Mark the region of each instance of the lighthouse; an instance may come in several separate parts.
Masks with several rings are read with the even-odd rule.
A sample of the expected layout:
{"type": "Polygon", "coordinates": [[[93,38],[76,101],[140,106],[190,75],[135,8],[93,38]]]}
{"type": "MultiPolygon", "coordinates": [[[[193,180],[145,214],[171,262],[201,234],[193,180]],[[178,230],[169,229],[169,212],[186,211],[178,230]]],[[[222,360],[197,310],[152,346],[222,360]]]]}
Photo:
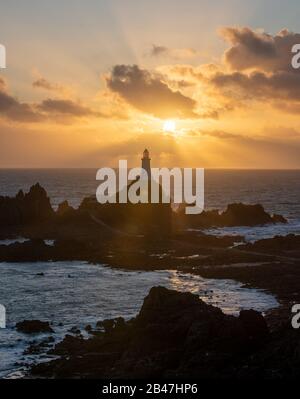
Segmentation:
{"type": "Polygon", "coordinates": [[[142,162],[142,167],[147,173],[149,179],[151,179],[151,168],[150,164],[151,158],[150,158],[148,149],[145,149],[143,153],[142,162]]]}

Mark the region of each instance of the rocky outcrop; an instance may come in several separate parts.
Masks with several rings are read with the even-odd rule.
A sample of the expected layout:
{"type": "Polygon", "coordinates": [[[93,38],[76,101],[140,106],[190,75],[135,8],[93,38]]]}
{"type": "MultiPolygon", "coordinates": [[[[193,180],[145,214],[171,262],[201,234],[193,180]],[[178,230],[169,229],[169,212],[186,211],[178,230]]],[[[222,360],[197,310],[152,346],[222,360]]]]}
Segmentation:
{"type": "Polygon", "coordinates": [[[32,239],[34,240],[29,240],[22,243],[15,243],[8,245],[0,245],[0,262],[26,262],[49,261],[93,260],[94,251],[95,252],[99,251],[99,248],[94,248],[84,241],[74,240],[58,240],[54,242],[54,245],[48,245],[41,239],[32,239]]]}
{"type": "Polygon", "coordinates": [[[14,198],[0,196],[0,226],[3,225],[7,227],[12,226],[21,226],[44,222],[53,216],[54,212],[51,206],[50,201],[44,188],[42,188],[38,183],[31,187],[28,193],[24,194],[21,189],[14,198]]]}
{"type": "Polygon", "coordinates": [[[89,198],[84,198],[79,208],[79,212],[85,212],[93,218],[101,222],[103,228],[114,229],[118,230],[118,234],[128,235],[132,236],[145,235],[153,239],[158,239],[170,235],[172,228],[172,209],[170,203],[139,203],[135,204],[129,203],[111,203],[99,204],[93,196],[89,198]]]}
{"type": "Polygon", "coordinates": [[[16,326],[17,331],[27,334],[40,333],[52,333],[54,332],[50,325],[50,324],[51,323],[38,320],[25,320],[17,323],[16,326]]]}
{"type": "Polygon", "coordinates": [[[253,243],[248,243],[237,247],[238,249],[251,251],[271,253],[280,254],[288,254],[292,255],[296,257],[300,257],[300,235],[290,234],[284,236],[276,236],[272,238],[265,239],[259,240],[253,243]]]}
{"type": "Polygon", "coordinates": [[[8,245],[0,245],[0,261],[9,262],[24,262],[47,261],[52,258],[52,253],[53,251],[51,247],[45,244],[45,242],[41,239],[33,239],[35,240],[30,240],[20,243],[15,243],[8,245]]]}
{"type": "Polygon", "coordinates": [[[220,215],[221,219],[220,221],[221,225],[228,226],[235,226],[239,225],[252,226],[278,222],[283,223],[287,222],[283,217],[279,215],[273,216],[269,214],[264,210],[263,206],[259,204],[253,205],[248,205],[240,203],[228,205],[227,209],[220,215]]]}
{"type": "Polygon", "coordinates": [[[74,208],[69,205],[68,201],[64,200],[66,201],[64,201],[60,203],[56,212],[58,216],[63,216],[67,215],[74,214],[74,208]]]}
{"type": "Polygon", "coordinates": [[[0,234],[6,238],[10,235],[20,235],[20,231],[30,237],[52,238],[80,239],[85,238],[89,241],[97,236],[104,240],[118,236],[138,237],[145,236],[147,241],[158,241],[170,238],[175,231],[189,228],[202,229],[212,227],[239,226],[252,226],[270,223],[287,223],[286,219],[280,215],[269,215],[261,205],[230,204],[223,213],[216,210],[204,211],[198,215],[186,215],[184,206],[181,206],[178,212],[173,212],[170,204],[99,204],[94,197],[85,197],[78,209],[72,208],[67,201],[63,201],[58,207],[56,213],[52,208],[45,189],[37,183],[25,194],[21,190],[14,198],[0,197],[0,234]]]}
{"type": "Polygon", "coordinates": [[[237,203],[233,204],[229,204],[226,210],[222,212],[215,210],[204,211],[198,215],[184,215],[184,207],[182,207],[178,215],[179,219],[190,227],[200,228],[219,227],[246,226],[254,226],[272,223],[287,223],[287,220],[281,215],[269,215],[260,204],[253,205],[249,205],[241,203],[237,203]]]}
{"type": "Polygon", "coordinates": [[[99,378],[116,377],[120,378],[183,377],[211,377],[226,376],[228,372],[234,373],[235,366],[238,370],[241,362],[260,349],[269,341],[270,337],[265,320],[259,313],[254,311],[242,312],[239,317],[235,317],[223,314],[220,309],[206,304],[195,295],[188,293],[181,293],[161,287],[153,287],[146,298],[140,312],[136,318],[126,322],[121,318],[98,324],[99,329],[93,332],[94,336],[89,339],[69,335],[50,352],[61,357],[50,362],[36,365],[32,367],[32,374],[42,376],[61,378],[99,378]]]}

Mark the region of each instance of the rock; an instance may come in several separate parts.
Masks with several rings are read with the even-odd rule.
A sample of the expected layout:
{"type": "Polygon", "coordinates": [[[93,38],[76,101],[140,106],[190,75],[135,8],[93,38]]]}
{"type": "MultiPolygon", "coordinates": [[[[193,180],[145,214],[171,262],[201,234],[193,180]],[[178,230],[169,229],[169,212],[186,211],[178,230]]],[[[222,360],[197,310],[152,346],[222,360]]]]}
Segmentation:
{"type": "Polygon", "coordinates": [[[61,203],[60,203],[56,212],[58,216],[65,216],[63,215],[74,213],[74,208],[69,205],[68,200],[67,202],[66,200],[61,203]]]}
{"type": "Polygon", "coordinates": [[[81,337],[68,334],[67,334],[64,339],[64,340],[55,345],[55,349],[51,351],[51,354],[61,355],[82,353],[84,346],[84,341],[81,337]]]}
{"type": "Polygon", "coordinates": [[[241,363],[260,348],[267,344],[269,335],[264,319],[258,312],[253,311],[241,312],[239,317],[227,316],[218,308],[208,305],[197,296],[190,293],[181,293],[161,287],[153,287],[145,299],[142,307],[137,317],[129,321],[120,318],[98,322],[96,326],[106,331],[87,339],[67,335],[64,340],[56,345],[49,353],[62,357],[46,364],[34,366],[31,374],[47,377],[62,378],[150,378],[181,376],[186,377],[216,377],[228,373],[235,366],[239,369],[241,363]]]}
{"type": "Polygon", "coordinates": [[[17,323],[16,326],[17,331],[22,332],[27,334],[38,333],[53,333],[54,331],[51,327],[49,322],[46,322],[38,320],[25,320],[17,323]]]}
{"type": "MultiPolygon", "coordinates": [[[[275,222],[271,215],[270,215],[264,210],[263,206],[259,204],[255,205],[247,205],[240,203],[228,205],[227,209],[221,214],[221,223],[225,226],[238,226],[236,225],[254,226],[262,224],[274,223],[275,222]]],[[[283,217],[280,218],[284,219],[283,217]]]]}
{"type": "Polygon", "coordinates": [[[276,236],[272,238],[264,239],[259,240],[253,243],[249,243],[242,245],[240,245],[236,248],[243,250],[259,252],[264,252],[277,254],[282,253],[280,254],[288,253],[292,251],[294,257],[300,256],[300,235],[290,234],[284,236],[276,236]]]}
{"type": "Polygon", "coordinates": [[[51,206],[50,201],[45,190],[44,190],[38,183],[31,187],[28,193],[24,194],[21,189],[14,198],[4,197],[0,197],[0,225],[3,224],[7,226],[17,226],[32,225],[38,223],[44,222],[49,219],[55,214],[51,206]]]}
{"type": "Polygon", "coordinates": [[[125,321],[123,317],[118,317],[114,319],[106,319],[102,321],[98,321],[96,325],[97,328],[104,331],[104,332],[108,334],[119,329],[123,328],[125,325],[125,321]]]}
{"type": "Polygon", "coordinates": [[[4,245],[0,246],[0,261],[15,262],[24,262],[47,261],[53,257],[53,250],[51,246],[46,245],[43,239],[36,239],[32,240],[29,240],[22,243],[15,243],[8,245],[4,245]]]}
{"type": "Polygon", "coordinates": [[[254,337],[257,339],[264,339],[269,337],[269,330],[266,321],[262,315],[258,312],[254,310],[241,310],[239,316],[239,320],[241,321],[249,336],[254,337]]]}
{"type": "Polygon", "coordinates": [[[183,207],[179,213],[179,218],[184,220],[189,226],[202,228],[217,227],[248,226],[253,226],[262,225],[270,223],[287,223],[287,221],[282,215],[276,215],[272,216],[265,211],[262,205],[258,204],[254,205],[249,205],[241,203],[228,204],[226,211],[220,212],[216,210],[203,211],[200,215],[185,216],[183,207]]]}
{"type": "Polygon", "coordinates": [[[78,329],[78,328],[74,326],[75,327],[73,327],[67,331],[71,332],[69,333],[76,334],[77,335],[81,333],[80,329],[78,329]]]}
{"type": "Polygon", "coordinates": [[[287,221],[283,216],[278,214],[274,214],[272,218],[274,223],[281,223],[286,224],[287,222],[287,221]]]}
{"type": "MultiPolygon", "coordinates": [[[[34,240],[29,240],[22,243],[15,243],[8,245],[0,245],[0,261],[11,262],[31,262],[42,261],[87,260],[94,254],[90,246],[86,242],[75,240],[56,240],[55,245],[46,245],[43,239],[32,239],[34,240]]],[[[73,277],[68,274],[69,279],[73,277]]]]}
{"type": "Polygon", "coordinates": [[[44,352],[45,350],[45,348],[49,348],[54,341],[55,341],[53,337],[51,337],[51,336],[47,338],[38,343],[34,342],[30,343],[30,346],[25,350],[23,354],[26,355],[31,355],[40,354],[44,352]]]}

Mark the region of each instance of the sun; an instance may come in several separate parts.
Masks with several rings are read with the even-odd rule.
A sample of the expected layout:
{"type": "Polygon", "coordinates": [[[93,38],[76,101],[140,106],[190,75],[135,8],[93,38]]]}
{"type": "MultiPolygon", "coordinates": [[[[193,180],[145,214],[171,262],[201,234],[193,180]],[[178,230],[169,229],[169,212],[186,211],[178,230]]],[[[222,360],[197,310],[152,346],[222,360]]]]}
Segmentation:
{"type": "Polygon", "coordinates": [[[174,120],[166,120],[163,125],[163,130],[164,132],[168,132],[175,133],[176,129],[176,124],[174,120]]]}

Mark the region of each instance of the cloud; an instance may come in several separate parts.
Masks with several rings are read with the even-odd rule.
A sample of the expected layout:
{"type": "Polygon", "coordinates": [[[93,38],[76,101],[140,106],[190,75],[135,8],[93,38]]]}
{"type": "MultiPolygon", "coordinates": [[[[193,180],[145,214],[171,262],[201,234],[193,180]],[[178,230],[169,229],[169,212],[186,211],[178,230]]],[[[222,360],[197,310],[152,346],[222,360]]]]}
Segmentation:
{"type": "Polygon", "coordinates": [[[7,87],[5,82],[2,78],[0,81],[0,115],[10,120],[21,122],[38,122],[43,118],[38,114],[34,110],[29,104],[20,102],[19,100],[10,95],[7,91],[7,87]]]}
{"type": "MultiPolygon", "coordinates": [[[[291,60],[293,55],[291,51],[293,45],[300,42],[300,34],[291,32],[285,29],[273,36],[267,33],[253,30],[247,27],[226,27],[221,30],[221,34],[231,46],[225,51],[222,64],[207,68],[199,67],[195,68],[184,66],[181,70],[185,73],[181,76],[190,76],[206,86],[205,93],[207,97],[211,96],[217,98],[220,106],[226,100],[230,102],[231,109],[237,109],[256,102],[260,103],[267,100],[267,104],[279,109],[279,104],[283,104],[280,111],[288,113],[298,113],[300,109],[300,72],[291,67],[291,60]]],[[[221,107],[218,113],[223,112],[221,107]]],[[[176,66],[178,72],[181,68],[176,66]]],[[[228,110],[225,105],[224,110],[228,110]]]]}
{"type": "Polygon", "coordinates": [[[231,139],[240,139],[244,138],[244,136],[236,134],[225,132],[227,131],[212,130],[214,131],[204,130],[199,130],[197,133],[202,136],[207,136],[219,139],[226,139],[224,140],[231,139]]]}
{"type": "Polygon", "coordinates": [[[169,48],[165,46],[157,45],[153,44],[151,49],[150,52],[150,56],[155,57],[168,57],[177,60],[192,58],[193,58],[199,55],[199,52],[192,48],[169,48]]]}
{"type": "Polygon", "coordinates": [[[222,37],[232,46],[224,53],[224,58],[225,62],[231,69],[241,71],[252,69],[256,69],[268,72],[281,71],[286,70],[292,71],[291,64],[291,49],[293,45],[300,42],[300,34],[291,32],[286,29],[282,30],[274,36],[264,32],[255,31],[247,27],[226,27],[220,30],[222,37]]]}
{"type": "MultiPolygon", "coordinates": [[[[290,127],[278,126],[270,126],[262,129],[261,133],[258,135],[252,135],[237,133],[230,132],[221,130],[211,130],[197,129],[191,130],[186,132],[186,135],[192,137],[209,137],[214,138],[220,140],[230,140],[235,141],[241,143],[271,143],[272,141],[269,137],[276,139],[278,146],[278,140],[286,139],[289,140],[298,139],[300,136],[300,132],[294,128],[290,127]]],[[[300,145],[300,142],[296,145],[300,145]]]]}
{"type": "Polygon", "coordinates": [[[49,99],[44,100],[41,104],[38,105],[38,109],[49,114],[54,113],[64,114],[69,115],[80,117],[87,116],[102,116],[101,114],[94,111],[87,107],[75,102],[70,100],[58,99],[49,99]]]}
{"type": "Polygon", "coordinates": [[[148,70],[142,69],[135,65],[115,65],[111,73],[107,78],[107,85],[110,90],[118,94],[131,105],[142,112],[147,113],[160,118],[194,118],[197,116],[193,109],[196,107],[196,101],[184,95],[179,91],[173,91],[167,84],[160,75],[150,73],[148,70]]]}
{"type": "Polygon", "coordinates": [[[277,110],[281,112],[285,112],[291,114],[300,114],[300,102],[295,103],[279,101],[274,101],[273,105],[277,110]]]}
{"type": "Polygon", "coordinates": [[[52,83],[48,80],[42,77],[37,79],[32,83],[32,87],[42,89],[55,92],[64,93],[68,90],[67,89],[65,86],[54,83],[52,83]]]}
{"type": "MultiPolygon", "coordinates": [[[[300,34],[291,32],[285,29],[274,35],[247,27],[226,27],[220,30],[222,36],[230,46],[224,53],[220,63],[201,64],[197,66],[182,64],[160,66],[159,71],[166,77],[169,87],[173,88],[186,89],[189,94],[193,87],[193,97],[197,102],[197,116],[202,117],[218,118],[226,112],[264,103],[267,106],[275,108],[283,113],[296,114],[300,112],[300,75],[299,70],[292,69],[291,62],[293,55],[291,51],[293,45],[300,42],[300,34]]],[[[165,53],[169,50],[162,46],[157,46],[152,48],[156,55],[165,53]]]]}
{"type": "Polygon", "coordinates": [[[0,117],[1,117],[13,122],[34,123],[47,121],[48,122],[63,123],[67,122],[68,123],[72,122],[72,118],[92,117],[99,118],[114,118],[123,119],[127,117],[124,113],[111,110],[107,112],[96,111],[89,107],[80,103],[80,102],[67,99],[51,98],[46,99],[39,103],[28,103],[20,101],[9,93],[6,82],[3,78],[0,78],[0,117]]]}
{"type": "Polygon", "coordinates": [[[0,75],[0,91],[4,91],[6,88],[6,82],[0,75]]]}
{"type": "Polygon", "coordinates": [[[261,72],[253,72],[249,74],[245,74],[240,72],[235,72],[231,74],[219,73],[212,77],[211,82],[216,87],[224,92],[224,94],[232,98],[240,99],[242,98],[256,100],[268,99],[272,100],[285,99],[291,102],[294,101],[300,101],[300,75],[283,71],[282,71],[267,75],[261,72]],[[229,89],[227,92],[224,90],[229,89]]]}

